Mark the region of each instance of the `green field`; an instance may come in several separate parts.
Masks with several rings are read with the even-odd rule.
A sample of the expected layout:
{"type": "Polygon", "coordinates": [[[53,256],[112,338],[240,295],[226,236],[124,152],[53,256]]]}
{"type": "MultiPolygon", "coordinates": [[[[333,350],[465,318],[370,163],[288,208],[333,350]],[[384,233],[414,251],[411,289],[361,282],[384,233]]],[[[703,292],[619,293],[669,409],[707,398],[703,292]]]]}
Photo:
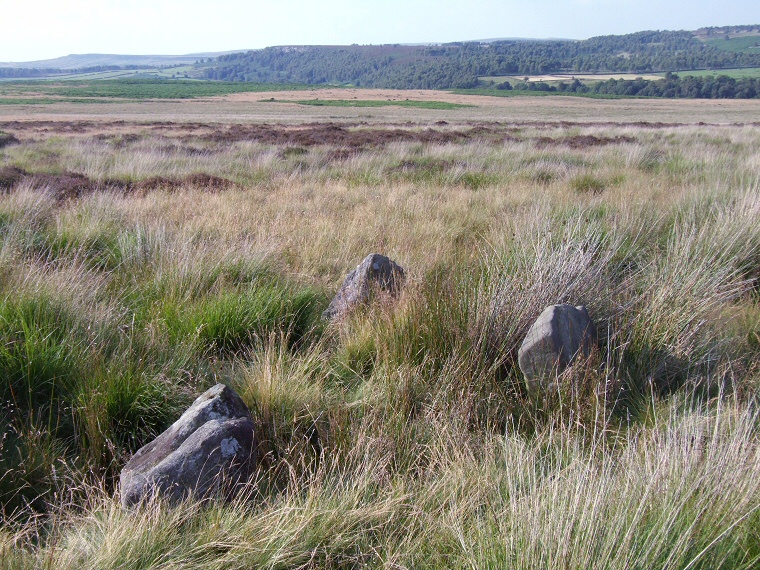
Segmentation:
{"type": "Polygon", "coordinates": [[[314,89],[320,87],[288,84],[237,83],[185,80],[173,80],[154,78],[86,80],[72,78],[64,83],[48,81],[17,81],[0,83],[0,96],[11,96],[34,93],[44,96],[83,99],[109,98],[138,100],[143,99],[187,99],[199,97],[209,97],[243,92],[286,91],[305,89],[314,89]]]}
{"type": "Polygon", "coordinates": [[[97,103],[111,103],[112,100],[105,99],[92,101],[92,99],[84,98],[78,98],[62,97],[56,98],[46,97],[26,98],[4,97],[0,97],[0,105],[46,105],[60,103],[76,103],[80,104],[97,103]]]}
{"type": "Polygon", "coordinates": [[[49,81],[103,80],[116,79],[161,79],[168,80],[173,79],[186,80],[192,80],[191,74],[194,70],[194,67],[190,65],[185,65],[167,68],[158,68],[152,67],[141,69],[120,70],[85,73],[74,73],[63,75],[58,75],[50,78],[49,81]]]}
{"type": "MultiPolygon", "coordinates": [[[[702,77],[713,76],[711,77],[728,76],[736,79],[749,78],[760,78],[760,68],[743,68],[739,69],[729,69],[707,70],[693,70],[681,71],[676,74],[682,77],[691,76],[702,77]]],[[[664,73],[661,74],[664,78],[664,73]]]]}
{"type": "Polygon", "coordinates": [[[85,82],[63,86],[56,86],[49,89],[49,93],[69,97],[103,97],[137,99],[180,99],[216,96],[244,92],[257,92],[279,90],[313,89],[312,85],[308,87],[289,84],[276,85],[270,84],[216,82],[208,81],[190,81],[186,80],[172,81],[157,79],[136,79],[134,80],[112,80],[85,82]]]}
{"type": "Polygon", "coordinates": [[[33,79],[23,78],[0,78],[0,84],[9,83],[44,82],[48,83],[62,81],[118,80],[123,79],[152,79],[175,80],[193,80],[194,67],[190,65],[161,68],[149,67],[134,69],[128,69],[100,71],[85,73],[74,72],[57,74],[33,79]]]}
{"type": "MultiPolygon", "coordinates": [[[[576,78],[584,84],[588,84],[606,80],[612,77],[627,80],[634,80],[640,78],[655,80],[665,77],[666,72],[654,72],[650,73],[608,74],[580,74],[571,76],[564,73],[562,77],[555,75],[549,75],[540,81],[547,83],[555,84],[561,81],[568,83],[576,78]]],[[[682,77],[691,76],[696,76],[700,77],[711,76],[715,77],[723,75],[738,79],[745,78],[760,78],[760,68],[740,68],[736,69],[696,70],[688,70],[678,71],[677,75],[682,77]]],[[[497,84],[507,81],[511,83],[522,82],[525,76],[492,76],[490,77],[480,77],[480,81],[492,81],[497,84]]],[[[534,77],[529,77],[533,82],[538,80],[534,77]]]]}
{"type": "Polygon", "coordinates": [[[738,52],[746,52],[744,51],[756,52],[760,51],[760,35],[754,35],[752,36],[746,36],[734,37],[729,39],[719,38],[710,39],[705,41],[706,44],[725,51],[738,52]]]}

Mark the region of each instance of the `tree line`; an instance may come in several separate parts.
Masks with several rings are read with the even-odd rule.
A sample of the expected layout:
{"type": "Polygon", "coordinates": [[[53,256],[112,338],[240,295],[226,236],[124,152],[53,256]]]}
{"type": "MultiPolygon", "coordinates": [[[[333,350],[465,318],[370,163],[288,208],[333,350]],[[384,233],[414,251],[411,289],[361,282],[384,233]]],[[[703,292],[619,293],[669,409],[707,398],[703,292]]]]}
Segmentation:
{"type": "Polygon", "coordinates": [[[552,73],[646,73],[701,69],[722,69],[742,67],[760,67],[760,52],[737,52],[718,49],[697,39],[690,31],[649,31],[619,36],[603,36],[581,41],[505,41],[486,43],[455,43],[436,46],[288,46],[224,55],[211,62],[197,63],[199,74],[208,79],[235,81],[349,84],[362,87],[447,89],[476,87],[482,83],[479,78],[512,75],[532,75],[552,73]]]}
{"type": "Polygon", "coordinates": [[[547,92],[621,96],[630,97],[697,98],[708,99],[741,99],[760,98],[760,78],[746,78],[736,79],[725,75],[700,77],[696,76],[688,76],[680,77],[676,74],[668,73],[663,79],[654,81],[638,78],[633,80],[613,79],[586,84],[576,79],[571,82],[548,83],[544,82],[519,82],[513,85],[507,82],[493,86],[500,90],[514,90],[536,92],[547,92]]]}

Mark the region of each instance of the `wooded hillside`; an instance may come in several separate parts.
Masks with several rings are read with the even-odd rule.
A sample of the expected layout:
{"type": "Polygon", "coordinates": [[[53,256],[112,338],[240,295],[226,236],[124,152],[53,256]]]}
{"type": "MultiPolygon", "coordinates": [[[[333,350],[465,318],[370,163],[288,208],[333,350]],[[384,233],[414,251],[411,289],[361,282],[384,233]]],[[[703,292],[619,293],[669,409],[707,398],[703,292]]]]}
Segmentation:
{"type": "Polygon", "coordinates": [[[234,81],[288,82],[312,84],[331,83],[369,87],[443,89],[476,87],[481,76],[530,75],[563,72],[609,72],[644,73],[704,69],[724,69],[742,67],[760,67],[760,50],[733,51],[722,49],[713,42],[702,41],[691,31],[647,31],[621,36],[603,36],[581,41],[501,41],[485,43],[457,43],[434,46],[408,46],[394,45],[372,46],[285,46],[225,55],[199,64],[201,75],[207,79],[234,81]]]}

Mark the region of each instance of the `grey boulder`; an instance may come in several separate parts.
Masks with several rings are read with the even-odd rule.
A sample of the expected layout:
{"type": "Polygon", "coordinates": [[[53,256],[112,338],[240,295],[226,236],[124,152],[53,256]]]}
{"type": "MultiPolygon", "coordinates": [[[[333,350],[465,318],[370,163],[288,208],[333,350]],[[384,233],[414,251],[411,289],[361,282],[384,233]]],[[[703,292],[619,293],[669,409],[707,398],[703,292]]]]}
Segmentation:
{"type": "Polygon", "coordinates": [[[394,295],[400,290],[405,277],[403,268],[383,255],[374,253],[368,255],[354,270],[349,273],[338,292],[322,315],[324,319],[328,320],[342,317],[359,305],[370,301],[374,288],[394,295]]]}
{"type": "Polygon", "coordinates": [[[518,352],[518,362],[530,388],[534,388],[538,382],[564,370],[580,353],[587,357],[597,343],[597,330],[585,307],[566,304],[558,304],[546,308],[541,314],[529,330],[518,352]]]}
{"type": "Polygon", "coordinates": [[[225,385],[218,384],[197,398],[175,423],[150,443],[138,450],[120,473],[121,501],[126,508],[156,494],[175,502],[191,495],[202,497],[221,489],[228,490],[247,476],[255,466],[255,451],[254,424],[249,410],[237,394],[225,385]]]}

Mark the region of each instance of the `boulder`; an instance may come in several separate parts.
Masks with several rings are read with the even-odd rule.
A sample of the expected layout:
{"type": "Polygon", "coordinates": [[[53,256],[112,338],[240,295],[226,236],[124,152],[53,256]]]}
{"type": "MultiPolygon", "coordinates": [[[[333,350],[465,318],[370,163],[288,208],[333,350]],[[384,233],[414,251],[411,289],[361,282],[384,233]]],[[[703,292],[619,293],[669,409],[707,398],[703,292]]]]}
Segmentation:
{"type": "Polygon", "coordinates": [[[341,317],[359,305],[369,301],[374,289],[378,289],[394,295],[400,290],[405,277],[403,268],[387,257],[376,253],[369,255],[347,276],[338,292],[322,315],[324,319],[328,320],[341,317]]]}
{"type": "Polygon", "coordinates": [[[254,448],[254,426],[250,412],[238,395],[231,389],[218,383],[195,400],[176,422],[154,440],[136,452],[120,473],[121,501],[123,506],[131,506],[156,493],[174,502],[180,501],[190,494],[201,497],[221,488],[240,481],[254,468],[256,459],[254,448]]]}
{"type": "Polygon", "coordinates": [[[597,342],[597,330],[585,307],[566,304],[558,304],[546,308],[529,330],[518,352],[518,360],[520,368],[526,378],[529,387],[534,387],[537,382],[563,370],[580,354],[588,356],[597,342]]]}

